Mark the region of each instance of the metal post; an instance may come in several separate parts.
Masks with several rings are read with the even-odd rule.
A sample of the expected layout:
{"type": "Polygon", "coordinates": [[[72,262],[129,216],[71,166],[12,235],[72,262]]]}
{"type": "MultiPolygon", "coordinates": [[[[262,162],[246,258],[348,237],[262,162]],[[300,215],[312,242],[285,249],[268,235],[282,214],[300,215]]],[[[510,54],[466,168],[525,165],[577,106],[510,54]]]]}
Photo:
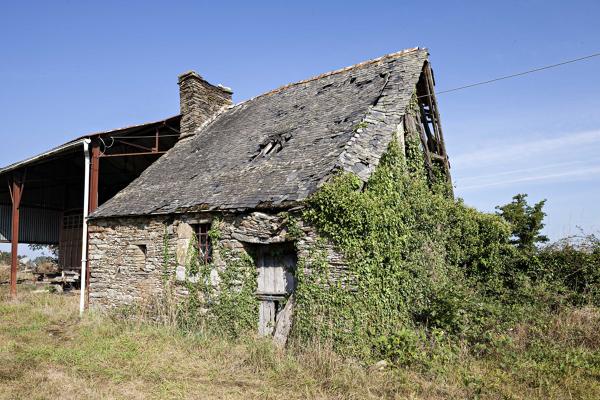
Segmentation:
{"type": "Polygon", "coordinates": [[[17,278],[18,256],[19,225],[20,213],[20,205],[22,194],[22,187],[23,183],[13,176],[12,187],[12,220],[11,243],[11,263],[10,286],[11,299],[15,299],[17,295],[17,278]]]}
{"type": "Polygon", "coordinates": [[[94,144],[92,147],[91,174],[90,179],[90,192],[89,213],[91,213],[97,209],[98,205],[99,172],[100,150],[99,144],[94,144]]]}
{"type": "MultiPolygon", "coordinates": [[[[90,214],[96,210],[98,206],[99,176],[100,148],[97,142],[92,147],[92,153],[90,177],[89,207],[87,212],[90,214]]],[[[90,276],[91,277],[89,262],[89,239],[86,251],[86,273],[85,282],[86,304],[86,309],[89,308],[90,276]]]]}
{"type": "Polygon", "coordinates": [[[89,203],[89,198],[90,164],[90,158],[89,149],[90,139],[84,139],[82,143],[83,144],[84,158],[84,193],[82,223],[82,236],[81,259],[80,282],[80,303],[79,308],[80,316],[82,316],[86,306],[87,286],[87,249],[88,235],[87,222],[89,203]]]}

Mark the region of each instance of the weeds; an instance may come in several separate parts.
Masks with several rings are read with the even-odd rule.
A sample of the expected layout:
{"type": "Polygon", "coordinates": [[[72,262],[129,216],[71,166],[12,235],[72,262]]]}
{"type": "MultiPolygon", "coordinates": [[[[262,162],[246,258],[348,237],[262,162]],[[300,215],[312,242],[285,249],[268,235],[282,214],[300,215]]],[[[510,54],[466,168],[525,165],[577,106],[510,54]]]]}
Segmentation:
{"type": "Polygon", "coordinates": [[[157,321],[154,314],[150,319],[132,309],[127,319],[89,314],[82,321],[78,317],[76,296],[28,292],[20,287],[20,300],[9,302],[3,287],[0,308],[0,398],[99,398],[268,399],[364,399],[397,398],[429,399],[500,398],[531,399],[598,398],[600,394],[600,358],[598,354],[600,339],[600,311],[594,307],[561,306],[554,312],[537,312],[528,319],[492,338],[487,352],[475,354],[464,341],[449,354],[443,336],[433,342],[399,333],[398,340],[407,351],[398,353],[402,358],[414,353],[410,349],[427,347],[430,357],[411,362],[400,368],[378,367],[342,357],[333,351],[331,343],[313,342],[293,346],[286,351],[279,350],[269,341],[251,336],[229,339],[219,336],[186,332],[157,321]]]}

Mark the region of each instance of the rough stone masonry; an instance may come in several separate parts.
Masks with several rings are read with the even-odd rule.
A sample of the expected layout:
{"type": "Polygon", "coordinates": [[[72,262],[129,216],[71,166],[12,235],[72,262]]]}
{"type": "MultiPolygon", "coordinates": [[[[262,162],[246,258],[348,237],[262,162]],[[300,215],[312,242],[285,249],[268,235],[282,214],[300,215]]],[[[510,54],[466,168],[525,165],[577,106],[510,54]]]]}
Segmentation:
{"type": "MultiPolygon", "coordinates": [[[[162,278],[164,272],[181,283],[190,278],[186,273],[186,261],[190,242],[194,236],[194,224],[209,223],[215,218],[219,219],[220,240],[214,246],[215,250],[213,256],[215,268],[220,269],[227,267],[217,249],[221,246],[239,255],[255,244],[272,244],[289,242],[288,233],[281,215],[261,212],[250,212],[237,214],[208,214],[204,213],[186,214],[176,217],[135,217],[99,220],[90,225],[90,265],[91,269],[90,292],[90,302],[92,307],[102,309],[111,309],[122,306],[131,305],[139,301],[146,301],[160,294],[164,287],[162,278]],[[165,251],[172,256],[166,266],[164,257],[165,251]]],[[[298,223],[305,235],[296,244],[298,257],[308,259],[309,252],[318,237],[311,227],[298,223]]],[[[342,257],[330,244],[325,244],[327,259],[332,268],[333,277],[343,277],[347,268],[342,257]]],[[[185,285],[179,285],[178,294],[186,295],[185,285]]]]}
{"type": "MultiPolygon", "coordinates": [[[[198,226],[219,219],[220,240],[213,244],[214,253],[212,259],[215,271],[226,266],[218,249],[222,247],[235,255],[258,248],[257,264],[260,307],[257,323],[261,334],[274,334],[272,327],[283,311],[276,307],[282,296],[291,296],[294,288],[287,276],[293,273],[295,260],[306,259],[319,238],[314,230],[300,221],[298,226],[305,234],[292,247],[281,213],[298,209],[307,198],[339,171],[353,172],[366,183],[394,136],[403,141],[408,122],[413,123],[409,130],[417,130],[428,164],[448,165],[433,91],[433,81],[427,50],[415,48],[388,55],[282,87],[235,105],[230,104],[232,92],[228,89],[210,84],[193,71],[179,77],[181,109],[181,138],[176,145],[141,174],[139,178],[100,207],[90,217],[89,259],[91,272],[90,303],[94,308],[107,309],[142,301],[161,292],[163,274],[180,282],[193,278],[186,275],[185,261],[190,243],[198,226]],[[281,264],[274,255],[282,250],[294,252],[281,264]],[[175,256],[166,265],[163,255],[165,251],[175,256]],[[409,108],[419,110],[419,115],[407,115],[409,108]]],[[[325,241],[326,259],[331,268],[331,279],[347,279],[348,271],[343,259],[330,243],[325,241]]],[[[218,287],[218,273],[211,275],[211,282],[218,287]]],[[[185,285],[178,285],[178,294],[185,296],[185,285]]],[[[310,273],[311,265],[306,263],[304,272],[310,273]]],[[[280,320],[290,321],[288,314],[280,320]]]]}

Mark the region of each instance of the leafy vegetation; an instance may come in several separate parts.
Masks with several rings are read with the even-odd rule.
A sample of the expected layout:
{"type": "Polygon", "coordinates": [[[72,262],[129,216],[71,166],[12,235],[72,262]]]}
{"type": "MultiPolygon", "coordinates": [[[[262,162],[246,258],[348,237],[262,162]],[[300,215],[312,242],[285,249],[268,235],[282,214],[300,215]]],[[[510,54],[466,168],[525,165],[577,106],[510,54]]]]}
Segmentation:
{"type": "MultiPolygon", "coordinates": [[[[121,319],[88,314],[82,320],[78,316],[78,297],[29,291],[21,285],[19,301],[8,301],[7,287],[0,288],[0,399],[35,399],[58,398],[119,399],[371,399],[391,398],[431,399],[597,399],[600,395],[598,347],[600,343],[600,312],[594,307],[575,307],[562,303],[552,312],[532,313],[503,335],[493,336],[494,350],[478,353],[465,346],[454,346],[451,352],[436,351],[436,358],[423,356],[426,343],[411,330],[403,330],[392,343],[399,360],[411,359],[411,365],[400,368],[362,365],[351,359],[341,357],[325,345],[293,346],[285,352],[280,351],[268,341],[246,336],[234,340],[210,333],[183,331],[174,325],[160,324],[150,319],[121,319]]],[[[543,309],[550,299],[542,299],[543,309]]]]}
{"type": "Polygon", "coordinates": [[[47,258],[51,261],[57,261],[58,259],[59,246],[57,245],[45,245],[35,244],[31,244],[27,246],[31,250],[44,253],[47,258]]]}
{"type": "Polygon", "coordinates": [[[548,242],[548,238],[540,233],[544,226],[543,220],[546,215],[542,210],[546,200],[541,201],[532,206],[527,203],[527,194],[518,194],[513,197],[512,203],[497,207],[498,214],[511,224],[511,231],[512,237],[511,241],[519,250],[533,254],[536,249],[536,244],[548,242]]]}
{"type": "Polygon", "coordinates": [[[10,252],[0,251],[0,265],[10,265],[11,263],[11,256],[10,252]]]}
{"type": "Polygon", "coordinates": [[[351,282],[324,282],[327,266],[316,247],[311,258],[302,262],[311,265],[306,276],[299,278],[297,293],[299,316],[296,320],[296,333],[301,339],[316,336],[323,340],[332,340],[337,351],[363,359],[376,358],[398,359],[397,351],[401,343],[414,347],[410,342],[446,340],[447,335],[477,339],[494,314],[486,300],[484,291],[501,291],[504,283],[504,258],[514,250],[509,241],[510,225],[498,216],[480,213],[447,196],[445,190],[430,185],[424,172],[419,143],[407,142],[407,159],[403,156],[397,143],[393,142],[376,171],[364,188],[358,178],[350,174],[341,174],[308,200],[308,209],[302,216],[339,247],[349,263],[351,282]],[[323,271],[321,277],[312,270],[323,271]]]}
{"type": "MultiPolygon", "coordinates": [[[[600,398],[600,240],[594,235],[580,235],[549,244],[543,234],[544,200],[531,206],[522,193],[492,214],[482,213],[452,198],[442,171],[426,174],[419,141],[407,140],[405,152],[393,141],[379,166],[366,184],[351,174],[339,174],[311,197],[302,212],[283,214],[289,240],[300,241],[304,234],[297,220],[313,225],[320,234],[308,256],[299,259],[292,340],[286,352],[280,352],[270,342],[254,338],[257,312],[256,271],[250,255],[218,246],[215,253],[223,263],[201,263],[194,240],[190,241],[185,283],[174,282],[168,234],[164,238],[163,271],[164,297],[134,311],[136,319],[90,317],[78,323],[76,301],[45,294],[28,294],[17,303],[2,303],[0,325],[0,392],[43,398],[37,387],[46,387],[52,397],[70,383],[72,391],[88,397],[195,398],[201,390],[204,398],[422,398],[600,398]],[[349,273],[335,279],[327,259],[328,243],[333,243],[346,259],[349,273]],[[49,371],[56,373],[48,383],[49,371]]],[[[215,220],[209,233],[214,243],[218,243],[220,222],[215,220]]]]}
{"type": "Polygon", "coordinates": [[[524,195],[516,195],[512,202],[499,208],[498,215],[481,213],[448,196],[441,179],[434,183],[427,181],[418,143],[409,141],[405,158],[397,144],[393,142],[373,176],[365,185],[353,175],[342,173],[310,198],[302,217],[316,226],[321,234],[334,242],[347,259],[353,280],[338,282],[330,281],[322,243],[315,245],[311,256],[301,261],[299,284],[296,295],[298,303],[294,335],[298,342],[315,341],[331,343],[336,352],[370,362],[383,358],[400,367],[432,372],[454,368],[465,351],[476,360],[500,359],[506,373],[514,372],[517,352],[525,352],[536,361],[530,365],[539,378],[560,380],[585,373],[598,378],[600,374],[597,342],[588,347],[571,342],[574,348],[568,348],[556,343],[549,347],[544,338],[554,314],[579,313],[570,307],[585,306],[583,313],[597,314],[600,261],[600,244],[593,235],[580,243],[562,242],[539,248],[538,244],[548,240],[539,233],[543,227],[543,201],[530,207],[524,195]],[[526,334],[531,341],[523,348],[522,334],[526,334]]]}
{"type": "Polygon", "coordinates": [[[583,235],[565,238],[540,249],[532,260],[538,280],[544,282],[552,287],[553,292],[566,297],[569,303],[584,306],[589,304],[600,307],[600,239],[594,235],[583,235]]]}
{"type": "Polygon", "coordinates": [[[215,254],[224,262],[222,268],[213,262],[205,263],[203,257],[199,257],[196,237],[192,237],[188,246],[185,269],[186,280],[182,283],[178,283],[169,271],[173,257],[169,254],[168,235],[164,234],[163,269],[163,297],[159,300],[159,304],[153,303],[150,311],[153,317],[165,321],[174,321],[177,327],[187,332],[210,331],[217,332],[224,337],[237,338],[255,329],[258,312],[258,302],[255,295],[257,283],[255,266],[251,257],[246,252],[234,252],[220,245],[219,241],[221,220],[215,218],[208,233],[215,248],[215,254]],[[176,290],[182,286],[186,291],[186,295],[182,301],[177,300],[176,290]]]}

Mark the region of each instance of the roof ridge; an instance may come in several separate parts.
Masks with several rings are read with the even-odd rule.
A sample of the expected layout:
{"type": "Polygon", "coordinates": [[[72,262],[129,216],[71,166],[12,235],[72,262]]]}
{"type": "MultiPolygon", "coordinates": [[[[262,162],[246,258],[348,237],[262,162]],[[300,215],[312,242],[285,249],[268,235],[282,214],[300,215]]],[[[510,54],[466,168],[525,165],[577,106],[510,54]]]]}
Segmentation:
{"type": "Polygon", "coordinates": [[[414,47],[391,53],[372,59],[324,73],[302,80],[284,85],[277,88],[250,98],[234,105],[236,107],[261,97],[277,93],[290,87],[310,82],[330,76],[334,75],[355,69],[361,68],[389,59],[399,58],[410,53],[422,50],[427,51],[428,48],[414,47]]]}

